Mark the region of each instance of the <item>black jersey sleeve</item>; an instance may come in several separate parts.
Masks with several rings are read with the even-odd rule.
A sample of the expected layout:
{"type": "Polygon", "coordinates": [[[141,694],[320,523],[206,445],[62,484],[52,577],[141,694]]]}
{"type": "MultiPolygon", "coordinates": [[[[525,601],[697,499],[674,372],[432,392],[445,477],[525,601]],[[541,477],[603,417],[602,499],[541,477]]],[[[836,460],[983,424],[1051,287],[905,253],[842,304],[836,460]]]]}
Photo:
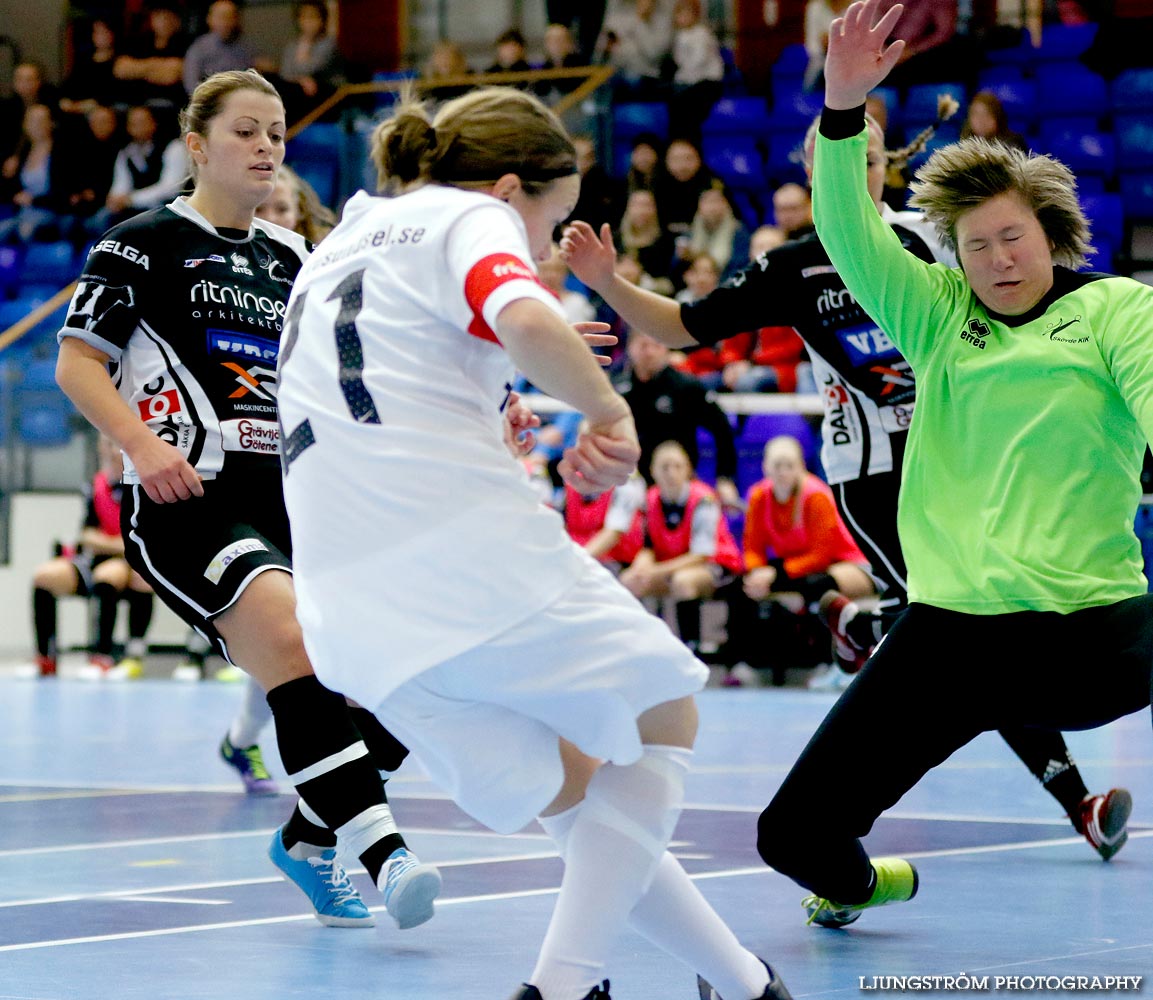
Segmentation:
{"type": "Polygon", "coordinates": [[[681,306],[681,322],[698,343],[709,346],[741,333],[753,331],[766,326],[795,326],[794,307],[797,285],[796,245],[786,244],[763,254],[702,299],[681,306]]]}
{"type": "Polygon", "coordinates": [[[114,361],[118,361],[139,322],[140,285],[148,280],[150,261],[147,249],[137,245],[143,241],[134,238],[132,229],[122,234],[117,226],[95,244],[85,263],[58,338],[75,337],[105,353],[114,361]]]}

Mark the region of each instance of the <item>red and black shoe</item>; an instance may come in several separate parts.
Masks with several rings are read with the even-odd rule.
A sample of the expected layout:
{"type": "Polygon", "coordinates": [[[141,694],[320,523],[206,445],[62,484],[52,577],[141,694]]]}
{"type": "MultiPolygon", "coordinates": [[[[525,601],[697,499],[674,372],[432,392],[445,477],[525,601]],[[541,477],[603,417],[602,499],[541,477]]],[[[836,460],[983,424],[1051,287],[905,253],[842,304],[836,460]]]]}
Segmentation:
{"type": "Polygon", "coordinates": [[[1107,862],[1128,842],[1127,822],[1132,810],[1132,797],[1127,789],[1115,788],[1106,793],[1087,796],[1079,805],[1076,816],[1070,817],[1074,826],[1107,862]]]}

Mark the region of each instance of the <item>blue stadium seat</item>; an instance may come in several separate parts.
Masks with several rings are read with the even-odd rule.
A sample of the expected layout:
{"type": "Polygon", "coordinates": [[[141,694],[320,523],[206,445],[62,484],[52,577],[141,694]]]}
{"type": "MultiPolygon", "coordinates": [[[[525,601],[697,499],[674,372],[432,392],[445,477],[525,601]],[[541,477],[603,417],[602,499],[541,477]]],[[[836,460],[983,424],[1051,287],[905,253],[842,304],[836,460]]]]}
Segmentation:
{"type": "MultiPolygon", "coordinates": [[[[415,80],[419,75],[417,70],[411,68],[389,72],[381,71],[372,74],[372,82],[379,83],[415,80]]],[[[400,91],[386,91],[375,94],[377,111],[390,108],[396,103],[400,91]]]]}
{"type": "Polygon", "coordinates": [[[764,447],[771,438],[781,435],[791,435],[801,442],[807,468],[820,474],[819,446],[819,436],[805,415],[794,413],[773,413],[768,414],[753,414],[748,417],[737,441],[737,486],[742,496],[746,495],[750,487],[763,477],[762,463],[764,447]]]}
{"type": "Polygon", "coordinates": [[[1141,112],[1150,113],[1153,109],[1153,67],[1139,67],[1125,70],[1116,76],[1110,86],[1111,98],[1113,110],[1117,112],[1141,112]]]}
{"type": "Polygon", "coordinates": [[[902,114],[900,93],[896,88],[888,87],[877,87],[869,95],[877,97],[884,101],[887,111],[887,128],[892,129],[900,127],[902,123],[902,114]]]}
{"type": "Polygon", "coordinates": [[[730,47],[722,45],[720,50],[724,67],[724,74],[722,78],[722,94],[727,97],[744,96],[748,93],[747,85],[743,74],[737,64],[734,51],[730,47]]]}
{"type": "Polygon", "coordinates": [[[809,59],[808,53],[803,43],[795,43],[784,46],[772,66],[771,71],[774,92],[779,89],[790,87],[799,87],[802,83],[809,59]]]}
{"type": "Polygon", "coordinates": [[[716,451],[712,436],[702,428],[697,428],[697,435],[698,459],[695,472],[698,478],[711,485],[715,485],[716,479],[716,451]]]}
{"type": "Polygon", "coordinates": [[[1108,106],[1108,89],[1103,77],[1077,62],[1053,62],[1039,65],[1036,71],[1037,94],[1039,115],[1044,118],[1050,115],[1100,115],[1108,106]]]}
{"type": "Polygon", "coordinates": [[[728,185],[735,188],[760,191],[767,187],[763,154],[755,140],[747,136],[728,135],[717,137],[705,136],[702,141],[702,153],[705,164],[728,185]]]}
{"type": "Polygon", "coordinates": [[[725,97],[717,101],[701,126],[703,138],[722,135],[745,135],[760,138],[765,136],[770,128],[770,118],[768,108],[764,99],[760,97],[725,97]]]}
{"type": "Polygon", "coordinates": [[[339,123],[316,122],[308,126],[288,141],[286,150],[287,158],[304,157],[314,155],[326,155],[335,159],[339,157],[339,152],[343,144],[344,129],[339,123]]]}
{"type": "Polygon", "coordinates": [[[799,85],[780,89],[774,92],[772,108],[770,114],[770,128],[774,131],[794,132],[798,130],[806,130],[820,112],[823,105],[823,96],[819,93],[803,91],[799,85]]]}
{"type": "Polygon", "coordinates": [[[67,241],[55,241],[51,242],[34,242],[27,245],[22,266],[22,283],[33,283],[53,285],[58,289],[75,280],[79,270],[71,243],[67,241]]]}
{"type": "Polygon", "coordinates": [[[1021,131],[1028,129],[1038,117],[1037,85],[1031,80],[1013,80],[1006,79],[982,84],[980,89],[990,91],[998,98],[1004,109],[1011,128],[1021,131]]]}
{"type": "Polygon", "coordinates": [[[1119,176],[1120,194],[1126,217],[1131,220],[1138,219],[1153,222],[1153,171],[1131,172],[1122,172],[1119,176]]]}
{"type": "Polygon", "coordinates": [[[66,396],[57,386],[55,380],[55,357],[29,361],[21,366],[20,380],[14,398],[18,436],[25,444],[37,446],[57,446],[67,444],[71,438],[74,410],[66,396]]]}
{"type": "Polygon", "coordinates": [[[19,289],[22,266],[21,254],[18,248],[10,246],[0,246],[0,298],[7,298],[14,294],[19,289]]]}
{"type": "Polygon", "coordinates": [[[314,189],[320,202],[325,205],[335,205],[338,200],[339,170],[339,161],[336,153],[323,157],[306,156],[302,157],[294,156],[289,162],[290,166],[314,189]]]}
{"type": "Polygon", "coordinates": [[[612,108],[612,131],[614,142],[630,140],[643,133],[653,133],[664,140],[669,137],[670,121],[668,104],[656,102],[640,102],[638,103],[619,103],[612,108]]]}
{"type": "Polygon", "coordinates": [[[1042,146],[1042,151],[1053,155],[1080,177],[1089,174],[1095,174],[1109,180],[1114,176],[1116,167],[1116,140],[1111,134],[1089,133],[1060,133],[1049,138],[1042,146]]]}
{"type": "Polygon", "coordinates": [[[1153,167],[1153,108],[1149,113],[1142,115],[1116,115],[1114,121],[1114,131],[1117,143],[1118,162],[1126,170],[1153,167]]]}
{"type": "Polygon", "coordinates": [[[1123,246],[1125,229],[1124,213],[1121,196],[1115,193],[1086,194],[1082,193],[1080,197],[1082,208],[1090,224],[1094,241],[1100,238],[1117,247],[1123,246]]]}
{"type": "Polygon", "coordinates": [[[1038,122],[1037,135],[1038,142],[1043,145],[1059,137],[1074,135],[1093,134],[1101,132],[1097,117],[1090,115],[1047,115],[1038,122]]]}
{"type": "Polygon", "coordinates": [[[1081,270],[1088,271],[1110,273],[1116,273],[1115,266],[1116,249],[1114,245],[1105,239],[1093,241],[1094,249],[1088,256],[1088,266],[1081,270]]]}
{"type": "Polygon", "coordinates": [[[960,105],[962,110],[958,112],[958,116],[962,115],[969,99],[965,86],[959,82],[938,82],[912,85],[907,89],[902,108],[902,116],[906,129],[916,131],[937,119],[939,98],[943,94],[950,94],[960,105]]]}
{"type": "Polygon", "coordinates": [[[803,144],[806,132],[802,130],[790,132],[776,132],[771,136],[766,163],[766,172],[771,188],[787,182],[795,182],[807,186],[807,178],[803,164],[803,144]]]}
{"type": "Polygon", "coordinates": [[[1076,60],[1087,50],[1094,40],[1098,29],[1096,22],[1077,25],[1051,24],[1043,27],[1040,47],[1034,50],[1033,62],[1067,61],[1076,60]]]}

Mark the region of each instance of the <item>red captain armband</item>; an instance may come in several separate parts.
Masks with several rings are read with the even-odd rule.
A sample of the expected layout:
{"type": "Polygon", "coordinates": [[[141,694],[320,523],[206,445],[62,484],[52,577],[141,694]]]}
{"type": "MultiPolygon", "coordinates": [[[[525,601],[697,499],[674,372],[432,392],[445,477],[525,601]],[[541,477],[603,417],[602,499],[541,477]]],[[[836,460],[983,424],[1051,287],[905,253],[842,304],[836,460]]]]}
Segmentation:
{"type": "Polygon", "coordinates": [[[532,268],[514,255],[505,253],[487,255],[471,268],[465,280],[464,290],[466,300],[473,313],[473,318],[468,327],[468,332],[473,336],[499,344],[499,338],[483,318],[483,308],[488,298],[498,287],[511,281],[528,280],[544,288],[532,268]]]}

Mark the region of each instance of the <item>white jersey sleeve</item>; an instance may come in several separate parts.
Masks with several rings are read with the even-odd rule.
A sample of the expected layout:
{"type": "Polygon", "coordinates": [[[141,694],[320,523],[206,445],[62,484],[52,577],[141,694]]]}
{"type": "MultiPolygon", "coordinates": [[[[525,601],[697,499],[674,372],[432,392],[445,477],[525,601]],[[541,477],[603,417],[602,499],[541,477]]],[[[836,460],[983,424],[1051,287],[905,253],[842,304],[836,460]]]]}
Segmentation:
{"type": "Polygon", "coordinates": [[[499,342],[495,333],[497,316],[511,302],[524,298],[536,298],[563,316],[563,312],[556,297],[542,285],[524,252],[525,240],[523,228],[511,209],[491,198],[489,204],[481,204],[464,213],[449,229],[445,243],[445,252],[452,283],[462,289],[471,314],[467,329],[471,335],[499,342]]]}

